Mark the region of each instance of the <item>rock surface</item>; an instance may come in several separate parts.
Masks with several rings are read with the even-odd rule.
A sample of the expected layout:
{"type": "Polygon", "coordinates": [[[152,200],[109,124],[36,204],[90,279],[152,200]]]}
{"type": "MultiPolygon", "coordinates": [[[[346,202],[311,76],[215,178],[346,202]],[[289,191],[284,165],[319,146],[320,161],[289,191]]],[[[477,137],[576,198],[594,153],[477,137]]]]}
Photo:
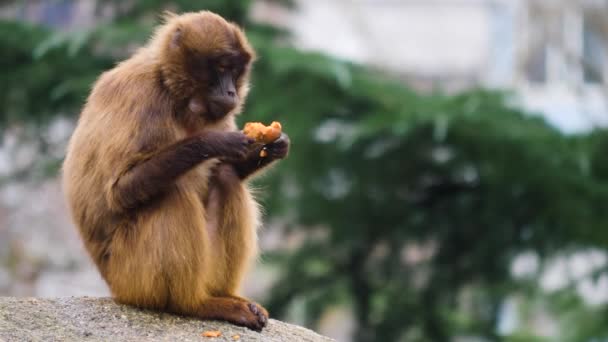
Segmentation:
{"type": "Polygon", "coordinates": [[[0,297],[0,342],[25,341],[207,341],[211,342],[230,341],[289,341],[318,342],[334,341],[306,329],[271,319],[265,329],[260,333],[223,322],[213,321],[204,321],[162,313],[152,312],[117,304],[107,298],[77,297],[58,299],[20,298],[0,297]],[[222,336],[213,338],[203,336],[204,331],[220,331],[222,336]]]}

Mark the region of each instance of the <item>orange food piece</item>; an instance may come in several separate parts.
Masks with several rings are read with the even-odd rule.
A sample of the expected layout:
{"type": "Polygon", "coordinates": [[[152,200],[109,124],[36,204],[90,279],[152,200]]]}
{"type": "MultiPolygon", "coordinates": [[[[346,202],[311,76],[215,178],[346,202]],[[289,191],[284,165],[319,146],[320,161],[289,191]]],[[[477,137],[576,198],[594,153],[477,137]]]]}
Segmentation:
{"type": "Polygon", "coordinates": [[[237,335],[232,336],[232,339],[235,340],[239,340],[240,339],[240,335],[237,334],[237,335]]]}
{"type": "Polygon", "coordinates": [[[281,135],[282,131],[282,127],[280,123],[276,121],[273,121],[270,126],[266,126],[262,123],[258,122],[250,122],[245,124],[243,131],[244,134],[258,142],[266,144],[270,143],[278,139],[281,135]]]}
{"type": "Polygon", "coordinates": [[[206,331],[202,333],[202,336],[205,337],[211,338],[220,337],[222,335],[221,331],[206,331]]]}

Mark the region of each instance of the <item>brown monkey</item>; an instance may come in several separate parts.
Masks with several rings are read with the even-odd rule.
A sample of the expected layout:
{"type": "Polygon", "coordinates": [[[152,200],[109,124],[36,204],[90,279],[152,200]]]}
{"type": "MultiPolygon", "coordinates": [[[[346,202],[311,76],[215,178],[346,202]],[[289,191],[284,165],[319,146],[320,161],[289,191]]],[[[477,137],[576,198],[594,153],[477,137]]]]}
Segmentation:
{"type": "Polygon", "coordinates": [[[202,318],[224,320],[260,331],[266,324],[269,315],[261,306],[237,295],[238,288],[249,265],[256,256],[256,231],[259,221],[258,208],[245,181],[258,170],[287,155],[290,142],[285,134],[267,146],[268,156],[259,158],[260,148],[251,146],[252,141],[236,129],[235,116],[240,110],[248,91],[248,80],[254,53],[243,33],[237,26],[210,12],[199,12],[180,15],[169,14],[146,46],[99,78],[89,96],[69,145],[63,168],[64,188],[74,219],[89,252],[118,302],[202,318]]]}

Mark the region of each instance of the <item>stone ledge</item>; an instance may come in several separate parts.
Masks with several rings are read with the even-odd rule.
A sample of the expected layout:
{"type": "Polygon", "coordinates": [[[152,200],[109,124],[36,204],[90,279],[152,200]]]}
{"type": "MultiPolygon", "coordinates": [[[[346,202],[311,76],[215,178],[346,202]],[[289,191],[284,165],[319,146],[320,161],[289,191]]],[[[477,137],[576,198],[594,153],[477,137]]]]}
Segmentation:
{"type": "Polygon", "coordinates": [[[109,298],[76,297],[57,299],[23,298],[0,297],[0,342],[27,341],[206,341],[210,342],[231,341],[278,341],[328,342],[332,340],[307,329],[275,320],[270,320],[267,327],[260,333],[223,322],[213,321],[204,321],[162,313],[152,312],[117,304],[109,298]],[[211,330],[220,331],[222,335],[216,338],[203,337],[202,332],[211,330]]]}

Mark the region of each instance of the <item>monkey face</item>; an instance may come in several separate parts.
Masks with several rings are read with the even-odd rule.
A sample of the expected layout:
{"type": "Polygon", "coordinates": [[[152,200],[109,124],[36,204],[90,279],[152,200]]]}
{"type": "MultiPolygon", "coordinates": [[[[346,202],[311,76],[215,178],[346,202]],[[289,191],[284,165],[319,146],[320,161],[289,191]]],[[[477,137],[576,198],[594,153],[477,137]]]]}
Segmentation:
{"type": "Polygon", "coordinates": [[[237,89],[237,83],[243,72],[245,61],[244,63],[243,58],[238,55],[236,56],[224,56],[212,61],[208,73],[209,79],[206,89],[207,93],[205,97],[207,101],[206,115],[211,119],[220,119],[235,109],[241,101],[237,89]]]}
{"type": "Polygon", "coordinates": [[[164,76],[169,79],[169,84],[174,88],[174,92],[186,98],[190,111],[203,117],[208,121],[217,121],[232,113],[238,112],[240,106],[247,94],[247,84],[251,62],[254,57],[254,52],[243,33],[237,26],[210,12],[199,12],[183,15],[170,20],[174,20],[172,33],[164,62],[164,76]]]}

